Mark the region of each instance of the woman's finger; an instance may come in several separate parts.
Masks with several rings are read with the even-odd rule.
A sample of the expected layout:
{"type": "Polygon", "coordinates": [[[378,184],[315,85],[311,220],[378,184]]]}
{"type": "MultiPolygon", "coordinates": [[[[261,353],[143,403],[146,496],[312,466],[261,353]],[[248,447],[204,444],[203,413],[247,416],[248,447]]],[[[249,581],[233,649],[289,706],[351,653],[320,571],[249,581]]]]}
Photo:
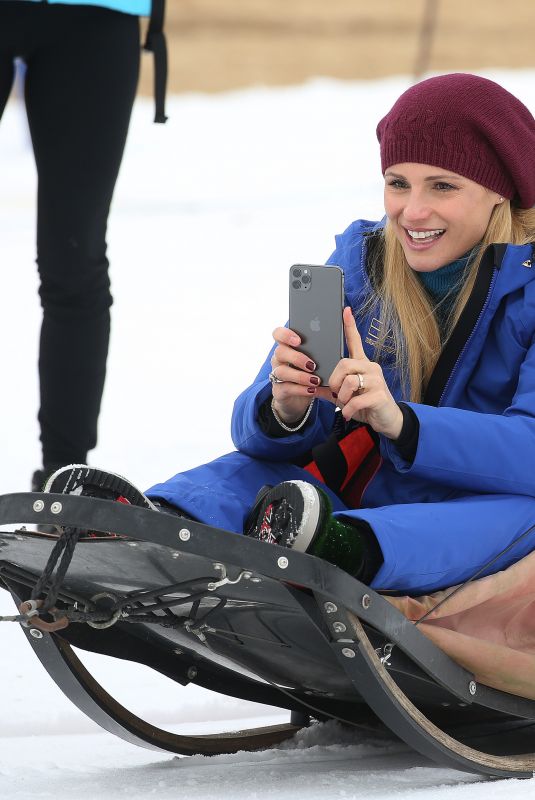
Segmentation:
{"type": "Polygon", "coordinates": [[[280,365],[288,364],[297,369],[312,373],[316,370],[316,365],[312,359],[307,355],[285,344],[279,344],[273,354],[271,361],[273,367],[280,365]]]}
{"type": "Polygon", "coordinates": [[[287,345],[295,347],[301,345],[301,339],[297,333],[288,328],[284,327],[277,327],[273,332],[273,337],[278,343],[287,345]]]}
{"type": "Polygon", "coordinates": [[[292,384],[309,387],[317,387],[321,384],[321,380],[318,376],[311,374],[307,371],[297,369],[292,365],[278,362],[272,365],[272,370],[271,375],[274,375],[277,380],[274,382],[274,386],[280,387],[281,383],[292,384]]]}
{"type": "Polygon", "coordinates": [[[343,405],[347,404],[356,395],[365,392],[368,400],[370,396],[370,392],[376,388],[377,382],[374,375],[370,373],[364,375],[361,373],[354,373],[346,375],[338,391],[338,400],[343,405]]]}
{"type": "Polygon", "coordinates": [[[345,379],[349,375],[363,374],[368,372],[372,363],[366,357],[361,359],[345,358],[338,362],[329,379],[328,383],[332,390],[337,393],[339,392],[345,379]]]}
{"type": "Polygon", "coordinates": [[[351,307],[345,307],[343,314],[344,330],[346,341],[348,347],[349,357],[353,359],[359,359],[366,358],[360,335],[356,326],[351,307]]]}

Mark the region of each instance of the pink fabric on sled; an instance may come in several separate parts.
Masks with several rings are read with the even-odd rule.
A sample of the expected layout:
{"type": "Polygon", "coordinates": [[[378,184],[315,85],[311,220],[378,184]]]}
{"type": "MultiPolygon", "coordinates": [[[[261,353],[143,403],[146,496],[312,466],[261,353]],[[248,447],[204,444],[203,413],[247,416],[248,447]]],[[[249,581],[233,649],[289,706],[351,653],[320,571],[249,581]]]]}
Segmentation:
{"type": "MultiPolygon", "coordinates": [[[[502,572],[468,583],[417,627],[453,659],[474,674],[476,681],[491,687],[530,699],[535,699],[535,551],[502,572]]],[[[456,587],[420,597],[384,597],[414,623],[451,593],[456,587]]]]}

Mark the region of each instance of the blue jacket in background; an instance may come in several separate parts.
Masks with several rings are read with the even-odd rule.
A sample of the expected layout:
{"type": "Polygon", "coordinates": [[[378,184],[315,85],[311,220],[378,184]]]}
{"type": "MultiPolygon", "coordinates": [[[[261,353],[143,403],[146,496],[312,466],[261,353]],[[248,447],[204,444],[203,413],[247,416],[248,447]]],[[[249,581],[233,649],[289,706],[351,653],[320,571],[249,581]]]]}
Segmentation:
{"type": "MultiPolygon", "coordinates": [[[[73,5],[86,5],[102,7],[121,12],[142,16],[149,16],[151,11],[151,0],[45,0],[50,4],[73,5]]],[[[44,0],[20,0],[23,2],[37,2],[42,3],[44,0]]]]}
{"type": "MultiPolygon", "coordinates": [[[[495,246],[494,264],[485,261],[485,269],[489,269],[488,284],[478,317],[466,332],[464,343],[444,382],[444,388],[436,405],[410,404],[418,418],[420,427],[417,451],[412,465],[402,459],[392,441],[381,437],[382,467],[366,489],[360,509],[347,509],[334,497],[335,513],[366,520],[374,530],[383,551],[384,563],[371,586],[413,592],[425,592],[464,581],[535,522],[535,263],[532,269],[532,246],[495,246]]],[[[263,433],[258,424],[258,408],[270,395],[270,353],[254,381],[236,400],[232,420],[232,438],[238,451],[152,488],[151,495],[163,498],[205,522],[241,533],[244,517],[261,485],[296,477],[311,481],[310,475],[292,464],[329,436],[334,420],[334,405],[317,400],[308,423],[301,431],[282,438],[272,438],[263,433]]],[[[345,274],[346,303],[352,306],[367,355],[373,359],[373,313],[363,317],[359,312],[372,291],[367,269],[367,245],[381,229],[381,224],[360,220],[336,238],[336,249],[328,263],[340,265],[345,274]]],[[[495,572],[520,558],[535,547],[535,534],[526,537],[482,573],[495,572]]],[[[391,355],[381,364],[390,390],[397,400],[404,399],[391,355]]]]}

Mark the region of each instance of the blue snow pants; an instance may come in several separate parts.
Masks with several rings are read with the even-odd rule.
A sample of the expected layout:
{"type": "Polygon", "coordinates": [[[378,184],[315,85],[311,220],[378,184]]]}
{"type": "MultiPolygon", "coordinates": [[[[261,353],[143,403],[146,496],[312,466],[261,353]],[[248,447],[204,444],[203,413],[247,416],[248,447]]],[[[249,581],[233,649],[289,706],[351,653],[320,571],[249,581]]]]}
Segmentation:
{"type": "Polygon", "coordinates": [[[335,515],[365,520],[372,528],[382,548],[384,563],[370,585],[377,590],[392,590],[417,595],[458,584],[468,579],[488,562],[498,556],[494,562],[481,572],[481,576],[497,572],[522,558],[535,548],[535,530],[513,545],[508,552],[498,555],[535,523],[535,499],[524,495],[448,493],[447,499],[439,502],[407,503],[370,508],[348,509],[339,498],[303,469],[289,463],[258,460],[234,451],[206,464],[176,475],[167,481],[153,486],[146,494],[153,499],[163,499],[200,522],[242,534],[244,521],[260,488],[265,484],[275,485],[283,480],[300,479],[321,486],[331,498],[335,515]]]}

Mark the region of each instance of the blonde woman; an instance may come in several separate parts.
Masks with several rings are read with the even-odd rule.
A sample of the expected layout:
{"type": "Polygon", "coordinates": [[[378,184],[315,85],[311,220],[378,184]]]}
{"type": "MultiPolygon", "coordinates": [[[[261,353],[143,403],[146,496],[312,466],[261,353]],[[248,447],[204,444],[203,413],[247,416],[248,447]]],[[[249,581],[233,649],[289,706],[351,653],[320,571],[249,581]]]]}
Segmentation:
{"type": "MultiPolygon", "coordinates": [[[[339,237],[329,262],[344,270],[346,297],[344,322],[347,351],[324,386],[310,358],[296,349],[301,339],[285,326],[274,330],[275,346],[252,385],[236,401],[231,430],[238,451],[152,487],[148,497],[167,510],[177,509],[203,522],[321,556],[374,587],[420,594],[463,581],[494,558],[485,571],[500,570],[535,548],[535,533],[506,550],[535,520],[535,238],[535,119],[521,102],[496,83],[474,75],[454,74],[427,79],[405,91],[377,127],[384,178],[385,219],[380,222],[356,221],[339,237]]],[[[61,490],[62,474],[58,475],[55,490],[61,490]]],[[[93,470],[78,480],[90,482],[93,470]]]]}

